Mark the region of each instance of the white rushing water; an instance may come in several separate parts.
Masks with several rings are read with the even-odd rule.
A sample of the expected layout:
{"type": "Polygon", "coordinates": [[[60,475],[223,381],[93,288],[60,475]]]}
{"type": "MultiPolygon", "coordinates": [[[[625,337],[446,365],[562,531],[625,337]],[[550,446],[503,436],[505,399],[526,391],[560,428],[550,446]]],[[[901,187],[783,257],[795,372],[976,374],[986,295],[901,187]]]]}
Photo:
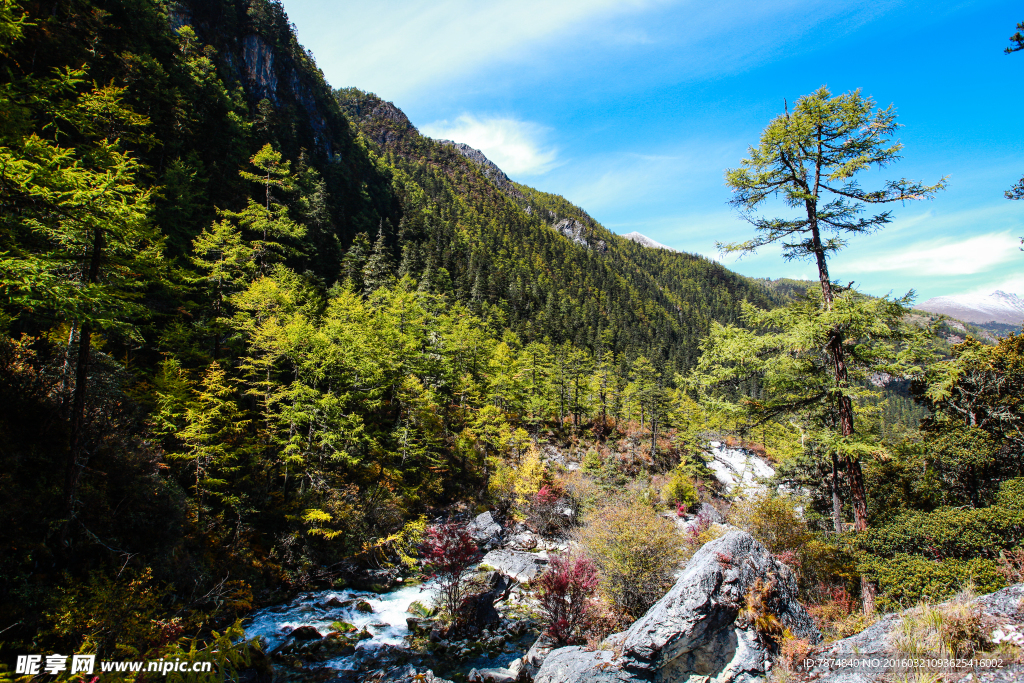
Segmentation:
{"type": "MultiPolygon", "coordinates": [[[[335,621],[347,622],[372,634],[372,638],[359,642],[357,649],[380,647],[384,645],[404,645],[409,632],[406,621],[410,604],[415,601],[430,605],[435,594],[428,583],[415,586],[403,587],[385,594],[350,590],[332,590],[303,594],[287,603],[258,610],[250,615],[251,620],[245,627],[245,638],[261,638],[265,640],[265,651],[271,651],[283,642],[291,631],[301,626],[313,626],[323,635],[334,630],[331,625],[335,621]],[[355,607],[359,601],[365,601],[373,608],[373,612],[361,612],[355,607]],[[344,605],[336,607],[325,606],[332,598],[344,605]]],[[[349,657],[324,662],[331,668],[345,669],[349,657]]]]}
{"type": "Polygon", "coordinates": [[[765,488],[762,480],[770,477],[775,474],[774,468],[761,458],[743,449],[729,447],[717,441],[710,442],[712,460],[708,462],[708,466],[726,487],[727,492],[731,492],[736,486],[741,485],[748,490],[757,491],[765,488]]]}

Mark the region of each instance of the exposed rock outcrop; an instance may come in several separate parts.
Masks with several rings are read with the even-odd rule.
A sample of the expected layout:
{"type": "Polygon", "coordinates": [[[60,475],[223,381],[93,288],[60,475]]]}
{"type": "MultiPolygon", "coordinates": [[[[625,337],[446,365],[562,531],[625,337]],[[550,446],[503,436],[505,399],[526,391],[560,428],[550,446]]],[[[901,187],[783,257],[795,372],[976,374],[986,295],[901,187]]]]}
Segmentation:
{"type": "Polygon", "coordinates": [[[798,604],[795,574],[749,534],[736,529],[705,545],[691,560],[671,590],[623,634],[610,637],[602,650],[588,651],[575,646],[551,651],[536,676],[536,683],[604,683],[634,681],[714,681],[718,683],[744,683],[761,679],[769,667],[776,634],[759,632],[753,617],[772,614],[780,628],[788,628],[794,635],[816,643],[822,639],[809,614],[798,604]]]}
{"type": "Polygon", "coordinates": [[[472,522],[467,525],[467,530],[481,547],[488,548],[496,547],[500,542],[503,529],[494,519],[490,511],[478,515],[472,522]]]}
{"type": "MultiPolygon", "coordinates": [[[[884,666],[872,666],[872,661],[890,662],[904,659],[909,653],[901,652],[898,641],[905,619],[912,619],[921,608],[913,608],[900,613],[889,614],[859,633],[833,643],[826,648],[810,655],[811,660],[822,663],[806,672],[822,683],[867,683],[888,680],[903,673],[884,666]],[[848,665],[834,665],[844,660],[848,665]]],[[[983,632],[990,633],[995,629],[1013,625],[1019,628],[1024,624],[1024,584],[1019,584],[970,600],[967,606],[976,612],[983,632]]],[[[1024,681],[1024,666],[1016,663],[1004,668],[978,669],[975,673],[986,675],[979,680],[994,681],[1024,681]]],[[[971,680],[972,669],[965,667],[955,672],[952,678],[971,680]]],[[[940,612],[955,603],[951,602],[932,608],[940,612]]],[[[940,658],[939,653],[933,653],[930,658],[940,658]]],[[[917,673],[929,673],[922,670],[917,673]]]]}
{"type": "Polygon", "coordinates": [[[548,561],[547,555],[543,553],[530,553],[504,549],[489,551],[483,559],[481,565],[492,568],[518,582],[528,582],[533,580],[542,572],[548,561]]]}
{"type": "Polygon", "coordinates": [[[268,99],[276,104],[278,100],[277,93],[277,77],[274,65],[274,51],[260,35],[251,34],[244,37],[242,43],[242,55],[250,85],[257,97],[268,99]]]}
{"type": "Polygon", "coordinates": [[[492,181],[505,195],[517,200],[524,200],[525,198],[505,173],[479,150],[471,147],[464,143],[458,143],[451,140],[438,140],[439,143],[451,147],[460,154],[480,167],[485,177],[492,181]]]}

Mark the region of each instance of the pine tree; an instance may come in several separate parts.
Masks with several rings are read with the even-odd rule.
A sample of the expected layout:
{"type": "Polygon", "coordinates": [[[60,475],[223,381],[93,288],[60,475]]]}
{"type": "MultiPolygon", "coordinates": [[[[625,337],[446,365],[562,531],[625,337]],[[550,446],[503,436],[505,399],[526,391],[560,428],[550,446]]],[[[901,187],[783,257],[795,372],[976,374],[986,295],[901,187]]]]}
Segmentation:
{"type": "Polygon", "coordinates": [[[205,507],[204,496],[223,503],[233,495],[228,478],[237,468],[239,437],[246,423],[236,403],[224,369],[215,360],[205,371],[198,390],[185,415],[185,426],[176,434],[186,449],[182,452],[169,455],[170,459],[188,461],[194,470],[193,489],[195,494],[197,522],[201,521],[205,507]]]}
{"type": "Polygon", "coordinates": [[[381,227],[371,253],[362,269],[362,280],[367,293],[371,293],[394,282],[394,277],[391,259],[383,231],[383,225],[381,227]]]}
{"type": "MultiPolygon", "coordinates": [[[[798,100],[793,110],[774,119],[763,132],[758,148],[751,147],[740,168],[727,171],[726,180],[737,194],[731,203],[742,211],[758,233],[755,238],[741,243],[718,245],[725,251],[752,252],[765,245],[781,242],[785,259],[813,259],[817,266],[822,295],[820,301],[826,313],[834,308],[834,289],[827,266],[828,255],[841,249],[849,235],[874,232],[891,222],[891,211],[884,211],[868,218],[858,217],[867,205],[926,199],[945,187],[945,178],[931,186],[903,179],[886,182],[882,190],[863,190],[853,176],[873,166],[884,168],[900,158],[901,143],[889,139],[897,130],[896,115],[892,107],[874,111],[874,102],[856,91],[835,97],[824,87],[798,100]],[[770,197],[780,193],[789,207],[803,210],[805,215],[797,218],[761,218],[753,212],[770,197]]],[[[843,327],[837,327],[830,331],[826,344],[830,354],[834,381],[827,400],[834,406],[837,429],[844,438],[854,434],[853,410],[843,327]]],[[[867,528],[867,500],[859,460],[854,457],[846,459],[857,530],[867,528]]]]}
{"type": "Polygon", "coordinates": [[[257,173],[243,169],[238,172],[243,179],[259,184],[263,189],[262,203],[249,199],[245,208],[239,212],[223,211],[222,215],[226,218],[236,221],[242,229],[249,233],[256,260],[262,272],[266,273],[271,264],[284,258],[298,255],[303,252],[295,245],[305,236],[306,228],[290,219],[288,207],[275,201],[274,190],[289,193],[297,188],[290,169],[290,162],[282,160],[282,155],[268,143],[249,159],[257,173]]]}

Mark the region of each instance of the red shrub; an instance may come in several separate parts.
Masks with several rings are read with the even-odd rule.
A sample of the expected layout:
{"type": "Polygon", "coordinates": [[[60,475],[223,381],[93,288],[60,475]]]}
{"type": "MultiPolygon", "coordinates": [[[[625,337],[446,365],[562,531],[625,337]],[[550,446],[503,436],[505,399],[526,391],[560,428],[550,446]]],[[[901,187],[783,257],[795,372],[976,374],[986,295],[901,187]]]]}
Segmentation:
{"type": "Polygon", "coordinates": [[[587,557],[577,557],[573,558],[555,555],[551,557],[549,568],[537,579],[540,606],[548,621],[548,633],[561,645],[582,641],[585,637],[584,628],[591,605],[591,600],[598,584],[597,569],[587,557]]]}
{"type": "Polygon", "coordinates": [[[470,568],[480,560],[481,556],[476,543],[464,524],[446,523],[429,527],[426,532],[426,538],[420,549],[431,573],[426,577],[436,581],[440,596],[439,606],[446,615],[454,621],[463,597],[464,579],[469,573],[470,568]]]}

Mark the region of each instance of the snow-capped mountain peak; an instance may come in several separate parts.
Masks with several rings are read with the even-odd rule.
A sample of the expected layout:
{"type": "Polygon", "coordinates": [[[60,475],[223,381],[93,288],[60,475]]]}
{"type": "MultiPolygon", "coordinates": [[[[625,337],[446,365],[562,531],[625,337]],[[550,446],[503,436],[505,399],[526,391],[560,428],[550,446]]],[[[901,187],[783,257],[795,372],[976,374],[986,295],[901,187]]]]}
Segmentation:
{"type": "Polygon", "coordinates": [[[997,322],[1018,325],[1024,321],[1024,299],[1014,294],[997,290],[988,295],[973,294],[962,294],[934,297],[917,306],[921,310],[950,316],[967,322],[978,323],[997,322]]]}
{"type": "Polygon", "coordinates": [[[662,244],[638,232],[635,231],[621,236],[624,238],[635,242],[649,248],[666,249],[664,250],[676,251],[670,247],[662,244]]]}

